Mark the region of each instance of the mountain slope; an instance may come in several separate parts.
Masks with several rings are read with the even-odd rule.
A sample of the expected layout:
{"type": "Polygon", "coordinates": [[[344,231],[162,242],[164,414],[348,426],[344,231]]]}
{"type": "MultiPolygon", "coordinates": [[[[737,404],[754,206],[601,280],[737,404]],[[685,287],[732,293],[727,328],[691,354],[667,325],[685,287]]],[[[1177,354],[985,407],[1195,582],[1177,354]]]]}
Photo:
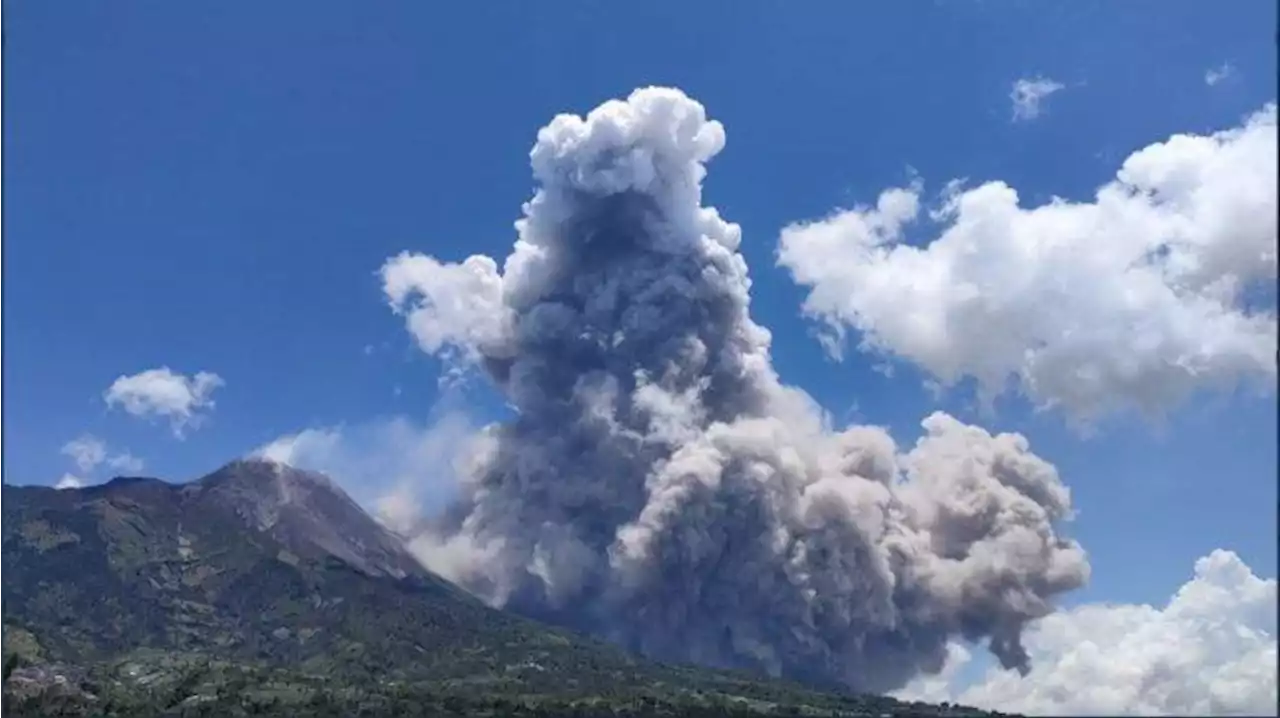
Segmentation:
{"type": "Polygon", "coordinates": [[[183,489],[200,501],[230,507],[252,527],[268,533],[294,553],[315,557],[331,555],[370,575],[402,578],[410,575],[428,579],[432,577],[405,549],[403,543],[386,530],[322,473],[304,471],[266,460],[251,459],[235,461],[183,489]]]}
{"type": "MultiPolygon", "coordinates": [[[[7,656],[25,650],[24,662],[51,665],[92,669],[100,693],[137,688],[140,674],[155,684],[213,681],[211,691],[233,674],[241,680],[301,686],[298,697],[360,684],[362,692],[423,691],[495,696],[556,696],[560,699],[598,699],[602,694],[702,700],[734,698],[737,706],[794,705],[846,710],[894,704],[886,699],[857,699],[820,694],[782,683],[756,681],[734,674],[654,663],[628,655],[619,648],[494,610],[419,566],[398,541],[325,477],[257,460],[235,462],[193,483],[175,486],[155,479],[119,478],[104,485],[74,490],[3,486],[4,642],[7,656]]],[[[6,696],[17,683],[39,684],[33,667],[6,680],[6,696]]]]}
{"type": "MultiPolygon", "coordinates": [[[[236,462],[192,484],[176,486],[152,479],[117,479],[106,485],[79,490],[4,487],[5,622],[27,628],[58,659],[76,662],[100,660],[136,649],[204,650],[213,646],[223,655],[327,671],[336,668],[439,678],[471,675],[480,668],[505,668],[501,661],[535,661],[555,647],[553,661],[567,661],[567,635],[492,609],[418,566],[387,533],[331,484],[315,483],[315,477],[264,462],[236,462]]],[[[627,665],[630,661],[600,645],[612,663],[627,665]]]]}

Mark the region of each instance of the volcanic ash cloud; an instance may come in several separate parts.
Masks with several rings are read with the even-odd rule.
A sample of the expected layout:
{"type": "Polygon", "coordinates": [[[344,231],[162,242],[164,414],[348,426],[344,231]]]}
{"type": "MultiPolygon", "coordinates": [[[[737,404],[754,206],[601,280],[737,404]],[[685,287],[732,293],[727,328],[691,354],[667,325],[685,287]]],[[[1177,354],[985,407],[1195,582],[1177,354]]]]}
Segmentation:
{"type": "Polygon", "coordinates": [[[1020,636],[1027,622],[1052,612],[1052,598],[1085,582],[1089,565],[1079,545],[1058,535],[1055,524],[1070,515],[1070,495],[1055,472],[1018,434],[993,435],[938,412],[923,420],[924,437],[903,451],[882,428],[858,425],[837,431],[809,396],[781,383],[770,362],[770,334],[748,316],[750,279],[739,247],[740,229],[700,203],[704,164],[725,146],[725,130],[698,103],[675,89],[647,88],[578,116],[562,114],[541,130],[529,157],[539,188],[516,223],[517,239],[503,266],[483,255],[454,264],[407,252],[382,267],[386,296],[424,350],[479,366],[515,410],[515,419],[484,430],[462,470],[462,497],[414,540],[421,560],[494,604],[599,635],[655,657],[764,670],[774,674],[880,692],[942,667],[949,638],[984,639],[1006,668],[1029,669],[1020,636]]]}

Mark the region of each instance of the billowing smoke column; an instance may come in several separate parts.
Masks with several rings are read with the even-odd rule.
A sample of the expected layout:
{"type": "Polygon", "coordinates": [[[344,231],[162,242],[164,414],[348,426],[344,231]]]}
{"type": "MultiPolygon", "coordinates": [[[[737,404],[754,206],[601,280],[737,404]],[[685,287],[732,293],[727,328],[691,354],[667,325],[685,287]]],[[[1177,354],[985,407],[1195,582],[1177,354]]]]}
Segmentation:
{"type": "Polygon", "coordinates": [[[511,422],[488,427],[463,473],[462,499],[413,544],[425,562],[495,604],[594,633],[655,657],[739,667],[876,692],[898,687],[918,672],[938,670],[950,638],[984,639],[1006,667],[1028,669],[1019,634],[1028,621],[1051,612],[1051,597],[1083,584],[1089,568],[1080,546],[1056,535],[1054,523],[1070,514],[1069,491],[1019,435],[992,435],[938,412],[924,420],[925,436],[904,454],[879,427],[832,430],[826,416],[804,392],[781,384],[770,363],[770,334],[750,319],[748,269],[739,251],[740,229],[700,203],[704,163],[724,147],[724,129],[679,90],[650,88],[599,106],[585,118],[561,114],[540,131],[530,157],[539,189],[516,224],[518,239],[501,272],[491,258],[476,255],[457,265],[405,253],[382,268],[388,298],[427,352],[444,352],[482,367],[516,412],[511,422]]]}

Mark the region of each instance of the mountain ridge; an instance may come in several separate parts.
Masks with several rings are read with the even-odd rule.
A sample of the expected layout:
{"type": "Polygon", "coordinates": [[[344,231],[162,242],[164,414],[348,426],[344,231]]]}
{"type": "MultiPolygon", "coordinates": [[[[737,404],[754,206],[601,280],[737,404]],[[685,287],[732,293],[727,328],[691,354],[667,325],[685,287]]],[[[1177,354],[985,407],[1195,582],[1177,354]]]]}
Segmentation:
{"type": "Polygon", "coordinates": [[[63,674],[63,684],[90,681],[84,695],[108,694],[126,702],[155,692],[149,685],[183,685],[208,698],[234,681],[247,681],[243,696],[276,696],[262,686],[287,683],[298,695],[388,701],[407,692],[429,702],[456,695],[458,700],[571,701],[634,701],[643,698],[683,706],[729,705],[742,714],[760,714],[760,706],[790,706],[849,716],[874,707],[895,711],[903,705],[891,699],[842,695],[732,672],[657,663],[627,653],[620,647],[492,608],[416,563],[401,541],[360,507],[329,477],[263,459],[240,459],[188,484],[172,484],[151,477],[118,477],[106,483],[80,489],[3,486],[4,618],[6,661],[5,701],[12,702],[63,674]],[[192,666],[205,666],[202,680],[191,679],[192,666]],[[141,686],[138,676],[160,676],[141,686]]]}

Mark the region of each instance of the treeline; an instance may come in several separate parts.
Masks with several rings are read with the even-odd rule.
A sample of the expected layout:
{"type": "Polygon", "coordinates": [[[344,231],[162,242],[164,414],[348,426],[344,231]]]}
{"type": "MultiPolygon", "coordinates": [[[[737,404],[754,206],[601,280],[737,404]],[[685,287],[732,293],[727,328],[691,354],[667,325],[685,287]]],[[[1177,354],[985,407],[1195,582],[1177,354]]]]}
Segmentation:
{"type": "MultiPolygon", "coordinates": [[[[212,696],[192,696],[175,705],[166,705],[167,701],[96,699],[57,693],[21,698],[6,694],[4,698],[4,715],[10,717],[69,717],[138,718],[157,716],[181,718],[244,716],[306,716],[318,718],[385,717],[492,717],[519,716],[529,718],[635,718],[657,716],[676,718],[739,718],[767,716],[850,716],[858,713],[807,710],[792,706],[760,710],[744,706],[691,704],[643,698],[621,703],[598,701],[563,701],[552,698],[520,699],[504,697],[468,697],[405,692],[398,695],[392,694],[360,698],[320,693],[301,701],[285,701],[224,693],[212,696]]],[[[868,712],[861,715],[882,715],[868,712]]]]}

